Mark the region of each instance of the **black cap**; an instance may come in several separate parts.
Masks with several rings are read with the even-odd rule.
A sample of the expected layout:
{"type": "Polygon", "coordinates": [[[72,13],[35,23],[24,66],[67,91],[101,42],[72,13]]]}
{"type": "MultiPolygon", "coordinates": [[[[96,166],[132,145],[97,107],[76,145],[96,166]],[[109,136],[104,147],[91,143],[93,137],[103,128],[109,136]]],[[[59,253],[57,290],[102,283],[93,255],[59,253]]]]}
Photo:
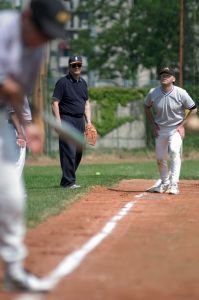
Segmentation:
{"type": "Polygon", "coordinates": [[[164,74],[162,73],[168,74],[174,76],[175,76],[175,72],[172,68],[168,67],[165,67],[161,69],[159,73],[159,75],[164,74]]]}
{"type": "Polygon", "coordinates": [[[74,56],[70,56],[69,59],[68,63],[71,64],[78,63],[82,63],[82,57],[79,55],[72,55],[74,56]]]}
{"type": "Polygon", "coordinates": [[[64,38],[65,28],[65,23],[70,19],[70,15],[69,14],[66,10],[62,2],[58,0],[31,0],[30,5],[30,9],[32,13],[32,19],[37,28],[45,35],[50,38],[64,38]]]}

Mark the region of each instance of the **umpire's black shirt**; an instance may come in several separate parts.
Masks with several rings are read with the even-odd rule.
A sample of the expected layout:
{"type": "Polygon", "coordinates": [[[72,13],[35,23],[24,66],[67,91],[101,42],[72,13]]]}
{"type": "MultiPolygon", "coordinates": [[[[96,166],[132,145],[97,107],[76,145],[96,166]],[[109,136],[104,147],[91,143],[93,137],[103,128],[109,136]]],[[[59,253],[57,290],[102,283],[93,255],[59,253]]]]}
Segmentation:
{"type": "Polygon", "coordinates": [[[69,74],[59,79],[56,84],[55,87],[53,94],[53,99],[59,101],[59,108],[60,116],[64,115],[68,115],[77,117],[81,117],[84,115],[85,109],[85,104],[88,99],[88,90],[86,81],[81,77],[77,80],[73,78],[71,74],[69,72],[69,74]]]}

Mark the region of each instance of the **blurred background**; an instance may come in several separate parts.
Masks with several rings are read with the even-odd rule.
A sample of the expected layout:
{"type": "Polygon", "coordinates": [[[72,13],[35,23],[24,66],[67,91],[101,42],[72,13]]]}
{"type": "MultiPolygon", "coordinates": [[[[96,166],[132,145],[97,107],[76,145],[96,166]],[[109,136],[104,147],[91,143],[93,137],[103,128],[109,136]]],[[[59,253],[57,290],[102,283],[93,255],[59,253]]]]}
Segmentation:
{"type": "MultiPolygon", "coordinates": [[[[151,0],[114,0],[110,1],[88,0],[65,0],[64,3],[71,16],[70,20],[66,26],[66,38],[62,40],[57,40],[48,45],[46,49],[46,60],[41,70],[37,85],[31,96],[35,98],[41,110],[51,110],[50,106],[53,88],[57,80],[68,72],[68,56],[79,53],[83,58],[83,66],[82,75],[89,85],[89,95],[92,106],[92,120],[98,131],[99,137],[95,149],[115,149],[119,151],[126,149],[130,151],[134,149],[153,149],[154,141],[150,128],[145,119],[143,105],[145,96],[151,88],[159,84],[157,73],[162,66],[172,66],[176,72],[176,84],[186,89],[195,101],[199,103],[198,97],[199,91],[199,0],[175,0],[171,1],[151,0]]],[[[57,136],[42,123],[41,126],[45,127],[46,133],[46,143],[45,154],[52,156],[57,152],[58,148],[57,136]]],[[[184,143],[185,151],[197,150],[199,145],[199,134],[187,133],[184,143]]],[[[0,0],[0,9],[21,9],[29,2],[26,0],[0,0]]]]}

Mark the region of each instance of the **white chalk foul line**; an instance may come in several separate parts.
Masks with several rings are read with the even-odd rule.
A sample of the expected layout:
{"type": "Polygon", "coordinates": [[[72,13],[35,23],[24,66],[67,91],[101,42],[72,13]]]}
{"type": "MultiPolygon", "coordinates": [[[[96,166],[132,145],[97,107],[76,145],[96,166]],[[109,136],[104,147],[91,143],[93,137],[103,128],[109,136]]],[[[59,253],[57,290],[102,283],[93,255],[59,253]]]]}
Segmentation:
{"type": "Polygon", "coordinates": [[[20,295],[13,300],[44,300],[44,299],[43,295],[37,294],[23,293],[25,294],[20,295]]]}
{"type": "Polygon", "coordinates": [[[111,233],[116,226],[119,221],[125,216],[126,216],[129,210],[134,206],[136,202],[135,201],[131,201],[126,204],[116,215],[111,218],[111,220],[106,223],[99,233],[98,233],[89,240],[78,250],[65,257],[65,259],[59,264],[55,270],[48,275],[45,280],[47,280],[52,288],[54,288],[61,278],[69,274],[81,264],[81,263],[90,252],[94,249],[111,233]]]}
{"type": "Polygon", "coordinates": [[[145,192],[137,195],[135,195],[135,198],[141,198],[147,194],[145,192]]]}
{"type": "MultiPolygon", "coordinates": [[[[42,279],[42,282],[48,286],[51,291],[59,282],[63,277],[68,275],[74,271],[78,267],[88,254],[98,246],[114,229],[119,221],[128,214],[129,210],[136,204],[138,200],[135,201],[131,201],[126,204],[116,215],[111,218],[99,232],[90,239],[78,250],[73,252],[69,255],[65,257],[61,263],[46,277],[42,279]]],[[[30,295],[24,294],[14,299],[17,300],[44,300],[43,296],[40,294],[32,294],[30,299],[30,295]]],[[[143,194],[136,195],[135,198],[142,198],[146,193],[141,193],[143,194]]]]}

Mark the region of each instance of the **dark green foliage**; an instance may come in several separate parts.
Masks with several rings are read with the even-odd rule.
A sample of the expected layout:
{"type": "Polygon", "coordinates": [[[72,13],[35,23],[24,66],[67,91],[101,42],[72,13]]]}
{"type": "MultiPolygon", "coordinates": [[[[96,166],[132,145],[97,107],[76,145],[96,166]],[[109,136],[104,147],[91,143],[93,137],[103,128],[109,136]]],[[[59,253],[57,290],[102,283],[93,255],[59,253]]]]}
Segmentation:
{"type": "Polygon", "coordinates": [[[12,8],[11,1],[9,1],[3,0],[5,1],[0,1],[0,10],[8,9],[12,8]]]}
{"type": "MultiPolygon", "coordinates": [[[[72,50],[80,52],[88,57],[89,70],[97,70],[102,78],[113,78],[119,76],[125,79],[134,79],[139,65],[141,65],[151,70],[152,79],[155,79],[157,70],[162,66],[168,64],[178,69],[179,61],[179,46],[180,8],[179,1],[146,0],[138,1],[108,1],[88,0],[82,2],[76,13],[82,15],[86,10],[89,23],[89,28],[81,31],[78,39],[72,41],[72,50]]],[[[199,79],[197,61],[197,52],[199,40],[196,28],[199,21],[199,4],[197,0],[185,0],[184,19],[184,77],[185,81],[193,83],[193,80],[199,79]]]]}
{"type": "Polygon", "coordinates": [[[97,129],[99,134],[102,136],[106,134],[112,130],[129,121],[133,121],[136,118],[140,118],[140,116],[136,116],[132,111],[132,115],[128,117],[118,117],[116,113],[118,105],[126,106],[130,102],[137,100],[140,100],[140,108],[143,116],[143,100],[148,90],[149,89],[144,89],[122,88],[117,87],[115,88],[110,87],[108,88],[89,88],[89,96],[91,100],[96,102],[97,108],[94,116],[93,121],[97,129]]]}
{"type": "Polygon", "coordinates": [[[89,90],[89,94],[91,99],[95,99],[97,102],[101,102],[106,101],[120,103],[121,105],[125,105],[129,102],[133,100],[143,99],[146,95],[146,94],[149,89],[147,88],[132,88],[110,87],[106,87],[104,88],[90,88],[89,90]]]}

